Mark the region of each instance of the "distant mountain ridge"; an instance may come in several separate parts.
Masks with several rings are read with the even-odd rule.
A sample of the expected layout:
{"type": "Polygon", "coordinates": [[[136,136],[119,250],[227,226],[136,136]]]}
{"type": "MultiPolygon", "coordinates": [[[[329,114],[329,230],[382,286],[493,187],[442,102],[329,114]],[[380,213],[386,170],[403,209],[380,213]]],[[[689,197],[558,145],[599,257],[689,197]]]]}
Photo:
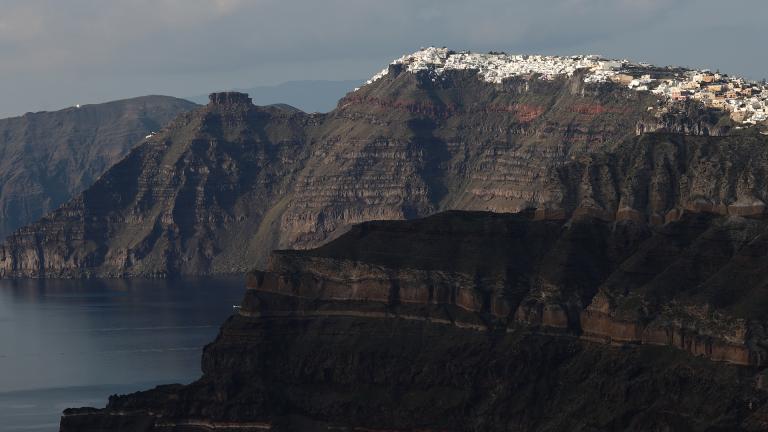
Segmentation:
{"type": "MultiPolygon", "coordinates": [[[[362,85],[363,80],[328,81],[324,80],[301,80],[297,81],[290,81],[272,86],[257,86],[249,88],[240,88],[231,90],[249,94],[256,105],[264,105],[286,104],[306,112],[328,112],[335,108],[337,102],[347,93],[362,85]]],[[[208,103],[208,94],[187,98],[190,100],[202,104],[208,103]]]]}
{"type": "Polygon", "coordinates": [[[4,237],[18,227],[34,221],[88,187],[106,170],[125,155],[131,147],[181,113],[193,109],[198,105],[185,100],[163,96],[147,96],[70,108],[58,111],[32,113],[0,120],[0,238],[4,237]]]}
{"type": "MultiPolygon", "coordinates": [[[[89,189],[37,223],[20,229],[0,247],[0,275],[6,277],[156,276],[241,272],[265,264],[272,248],[312,248],[341,235],[354,224],[371,220],[420,218],[443,210],[477,210],[508,213],[534,208],[540,219],[564,219],[586,215],[606,220],[635,220],[655,225],[678,219],[683,213],[704,211],[761,218],[766,214],[768,145],[757,127],[742,128],[727,112],[689,100],[670,103],[659,95],[608,80],[594,80],[594,70],[571,66],[556,73],[517,73],[528,65],[502,63],[512,71],[498,82],[480,79],[484,65],[477,69],[469,62],[450,68],[430,63],[395,62],[374,80],[342,98],[331,112],[310,114],[278,106],[257,107],[245,93],[212,93],[207,106],[182,116],[135,149],[89,189]]],[[[639,77],[679,73],[677,69],[635,66],[631,72],[639,77]]],[[[600,61],[573,57],[567,62],[600,61]]]]}

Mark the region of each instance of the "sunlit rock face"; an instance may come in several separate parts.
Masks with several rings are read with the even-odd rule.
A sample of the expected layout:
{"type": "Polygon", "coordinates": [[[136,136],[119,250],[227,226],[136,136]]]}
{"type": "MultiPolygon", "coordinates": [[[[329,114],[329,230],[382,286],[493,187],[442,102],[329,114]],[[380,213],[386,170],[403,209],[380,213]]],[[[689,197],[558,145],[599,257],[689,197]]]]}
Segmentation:
{"type": "Polygon", "coordinates": [[[315,250],[273,252],[266,269],[250,272],[243,301],[202,356],[203,378],[187,386],[173,385],[110,399],[107,409],[68,409],[62,419],[62,431],[142,431],[219,429],[293,431],[297,430],[452,431],[480,430],[555,431],[567,430],[692,431],[728,430],[759,431],[768,427],[768,398],[764,377],[767,315],[762,307],[768,297],[760,282],[766,278],[768,221],[690,212],[659,228],[632,220],[609,222],[586,216],[571,221],[537,220],[534,211],[511,215],[476,212],[448,212],[417,220],[368,222],[315,250]]]}
{"type": "Polygon", "coordinates": [[[179,118],[133,150],[85,192],[35,224],[21,228],[0,247],[0,277],[156,276],[242,272],[266,261],[272,248],[314,248],[344,233],[354,224],[372,220],[400,220],[427,216],[443,210],[477,210],[509,213],[534,208],[543,219],[565,219],[587,215],[607,220],[631,219],[657,225],[674,219],[683,211],[704,211],[760,217],[764,213],[766,138],[757,128],[736,129],[725,112],[686,102],[677,108],[658,110],[665,103],[655,94],[610,81],[594,81],[586,78],[614,66],[592,57],[569,58],[568,68],[557,67],[545,80],[537,71],[554,60],[542,56],[489,67],[482,56],[437,52],[435,59],[395,62],[379,78],[342,98],[335,110],[326,114],[308,114],[278,107],[255,107],[246,94],[214,93],[208,106],[179,118]],[[536,72],[504,75],[499,79],[480,79],[479,74],[505,71],[535,58],[536,72]],[[433,60],[445,66],[436,73],[433,60]],[[593,61],[596,69],[580,67],[593,61]]]}

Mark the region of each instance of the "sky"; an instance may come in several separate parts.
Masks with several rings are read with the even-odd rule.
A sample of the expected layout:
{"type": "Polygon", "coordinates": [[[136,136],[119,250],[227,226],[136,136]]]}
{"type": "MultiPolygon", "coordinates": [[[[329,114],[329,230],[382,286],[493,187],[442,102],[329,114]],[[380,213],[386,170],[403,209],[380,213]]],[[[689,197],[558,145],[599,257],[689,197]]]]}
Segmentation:
{"type": "Polygon", "coordinates": [[[425,46],[445,46],[455,50],[553,54],[595,54],[658,64],[708,68],[759,80],[768,76],[768,60],[764,48],[767,37],[768,0],[757,0],[391,0],[0,0],[0,117],[149,94],[163,94],[184,97],[219,90],[277,84],[293,80],[365,80],[394,59],[425,46]]]}

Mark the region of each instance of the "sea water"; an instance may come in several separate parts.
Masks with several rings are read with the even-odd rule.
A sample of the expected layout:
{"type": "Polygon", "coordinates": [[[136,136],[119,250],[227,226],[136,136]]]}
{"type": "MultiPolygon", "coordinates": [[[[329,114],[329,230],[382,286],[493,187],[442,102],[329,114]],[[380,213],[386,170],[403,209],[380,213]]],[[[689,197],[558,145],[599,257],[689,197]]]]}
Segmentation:
{"type": "Polygon", "coordinates": [[[204,345],[213,341],[221,325],[242,298],[244,284],[241,277],[162,280],[0,280],[0,431],[57,431],[61,413],[65,408],[86,406],[103,407],[111,394],[122,394],[147,389],[159,384],[192,382],[200,376],[200,360],[204,345]]]}

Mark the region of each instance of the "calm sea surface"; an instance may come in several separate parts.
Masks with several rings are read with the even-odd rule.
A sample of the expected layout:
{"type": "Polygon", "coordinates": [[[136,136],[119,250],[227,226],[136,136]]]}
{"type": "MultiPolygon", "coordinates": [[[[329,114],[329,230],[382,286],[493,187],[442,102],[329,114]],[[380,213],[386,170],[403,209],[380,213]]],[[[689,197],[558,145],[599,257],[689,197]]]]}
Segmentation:
{"type": "Polygon", "coordinates": [[[232,312],[232,306],[241,302],[244,284],[241,278],[104,281],[0,281],[0,431],[57,431],[60,413],[64,408],[84,406],[104,407],[109,394],[133,392],[164,383],[188,383],[199,377],[202,347],[214,339],[221,324],[232,312]]]}

